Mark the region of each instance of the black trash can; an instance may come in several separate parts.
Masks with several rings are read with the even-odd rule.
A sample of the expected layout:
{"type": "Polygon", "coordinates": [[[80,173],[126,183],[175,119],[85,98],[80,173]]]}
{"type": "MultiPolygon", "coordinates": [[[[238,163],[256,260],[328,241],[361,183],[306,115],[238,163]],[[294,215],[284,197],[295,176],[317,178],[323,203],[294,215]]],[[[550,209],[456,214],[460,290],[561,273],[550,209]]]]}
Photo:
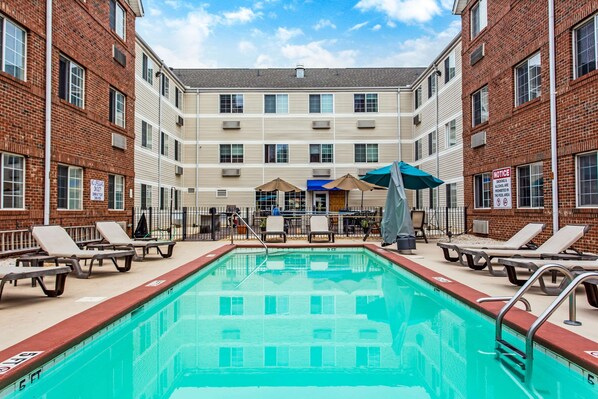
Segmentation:
{"type": "Polygon", "coordinates": [[[415,236],[398,236],[397,239],[397,249],[400,251],[416,249],[416,240],[415,236]]]}

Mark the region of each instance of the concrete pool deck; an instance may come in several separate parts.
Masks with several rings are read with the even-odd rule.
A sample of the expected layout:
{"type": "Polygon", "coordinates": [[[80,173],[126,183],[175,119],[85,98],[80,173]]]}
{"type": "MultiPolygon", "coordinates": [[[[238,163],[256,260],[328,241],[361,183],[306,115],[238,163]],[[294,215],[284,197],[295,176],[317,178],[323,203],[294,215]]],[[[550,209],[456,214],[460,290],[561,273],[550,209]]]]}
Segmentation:
{"type": "MultiPolygon", "coordinates": [[[[181,242],[176,245],[173,258],[166,259],[150,255],[144,262],[134,262],[132,269],[126,273],[120,273],[110,264],[100,267],[95,267],[91,278],[84,280],[68,277],[64,294],[57,298],[46,298],[39,287],[33,287],[25,280],[19,281],[18,287],[6,284],[0,306],[2,317],[2,333],[0,337],[0,351],[18,343],[57,324],[126,292],[149,283],[165,273],[177,270],[181,266],[215,250],[221,249],[230,243],[226,241],[216,242],[181,242]]],[[[444,260],[441,249],[436,246],[436,242],[425,243],[417,242],[417,248],[412,255],[402,255],[408,259],[440,275],[491,296],[504,295],[512,296],[518,288],[510,284],[506,277],[492,277],[485,271],[475,271],[456,263],[449,263],[444,260]]],[[[561,322],[567,318],[567,305],[563,304],[548,321],[575,333],[592,341],[593,347],[581,348],[583,351],[598,350],[598,309],[593,308],[587,303],[583,289],[578,292],[577,319],[583,323],[579,328],[565,325],[561,322]]],[[[526,296],[532,306],[532,313],[539,314],[555,299],[545,295],[538,289],[531,290],[526,296]]],[[[336,244],[343,245],[362,245],[363,241],[339,238],[336,244]]],[[[305,247],[308,243],[304,240],[290,240],[285,246],[301,245],[305,247]]],[[[237,241],[239,245],[256,245],[257,241],[237,241]]],[[[380,252],[397,253],[393,250],[380,252]]],[[[371,240],[369,244],[380,245],[371,240]]],[[[493,303],[494,308],[502,306],[493,303]]]]}

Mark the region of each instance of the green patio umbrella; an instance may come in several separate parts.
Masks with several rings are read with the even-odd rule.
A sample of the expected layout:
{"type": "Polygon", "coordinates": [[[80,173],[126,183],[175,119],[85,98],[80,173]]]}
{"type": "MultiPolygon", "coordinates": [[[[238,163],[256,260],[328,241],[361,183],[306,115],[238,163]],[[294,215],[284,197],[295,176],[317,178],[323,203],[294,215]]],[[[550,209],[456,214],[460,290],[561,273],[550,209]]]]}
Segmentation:
{"type": "MultiPolygon", "coordinates": [[[[428,188],[434,188],[444,183],[443,181],[433,176],[426,172],[412,166],[402,161],[401,160],[398,164],[405,189],[411,189],[416,190],[428,188]]],[[[391,168],[392,164],[381,168],[368,172],[361,180],[384,187],[388,187],[390,183],[391,168]]]]}

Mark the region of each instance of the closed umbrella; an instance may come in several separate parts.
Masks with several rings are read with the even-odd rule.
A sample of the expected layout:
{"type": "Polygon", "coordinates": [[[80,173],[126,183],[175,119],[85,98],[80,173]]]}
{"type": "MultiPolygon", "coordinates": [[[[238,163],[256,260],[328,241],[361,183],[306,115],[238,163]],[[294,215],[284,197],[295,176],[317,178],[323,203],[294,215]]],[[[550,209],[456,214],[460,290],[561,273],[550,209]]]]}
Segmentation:
{"type": "Polygon", "coordinates": [[[277,178],[269,182],[259,186],[255,188],[256,191],[260,191],[269,192],[273,191],[292,192],[300,192],[304,190],[280,178],[277,178]]]}
{"type": "MultiPolygon", "coordinates": [[[[381,224],[381,231],[384,244],[388,245],[400,241],[400,245],[405,244],[415,244],[415,233],[412,222],[402,179],[402,175],[399,171],[399,165],[395,161],[391,166],[391,175],[387,197],[383,216],[381,224]]],[[[403,248],[406,249],[414,249],[412,248],[403,248]]]]}
{"type": "Polygon", "coordinates": [[[348,191],[356,189],[362,191],[361,202],[361,207],[363,207],[363,191],[371,191],[375,189],[381,189],[385,188],[359,179],[350,174],[347,174],[341,177],[322,186],[323,187],[328,189],[332,189],[336,188],[342,190],[348,191]]]}
{"type": "MultiPolygon", "coordinates": [[[[404,188],[416,190],[428,188],[434,188],[444,183],[443,181],[426,172],[412,166],[402,161],[397,163],[398,164],[403,182],[404,188]]],[[[384,187],[388,187],[390,183],[391,168],[392,164],[387,166],[368,172],[361,180],[384,187]]]]}

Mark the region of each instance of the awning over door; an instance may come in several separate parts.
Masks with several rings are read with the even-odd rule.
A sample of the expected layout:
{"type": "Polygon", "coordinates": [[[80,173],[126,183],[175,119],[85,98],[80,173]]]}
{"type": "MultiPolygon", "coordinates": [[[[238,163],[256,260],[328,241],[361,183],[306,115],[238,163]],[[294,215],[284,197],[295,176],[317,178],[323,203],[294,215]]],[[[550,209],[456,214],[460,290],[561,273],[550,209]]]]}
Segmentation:
{"type": "Polygon", "coordinates": [[[319,180],[307,180],[307,191],[335,191],[339,189],[335,189],[337,188],[331,190],[331,189],[324,188],[323,185],[324,185],[334,180],[321,180],[317,179],[319,180]]]}

